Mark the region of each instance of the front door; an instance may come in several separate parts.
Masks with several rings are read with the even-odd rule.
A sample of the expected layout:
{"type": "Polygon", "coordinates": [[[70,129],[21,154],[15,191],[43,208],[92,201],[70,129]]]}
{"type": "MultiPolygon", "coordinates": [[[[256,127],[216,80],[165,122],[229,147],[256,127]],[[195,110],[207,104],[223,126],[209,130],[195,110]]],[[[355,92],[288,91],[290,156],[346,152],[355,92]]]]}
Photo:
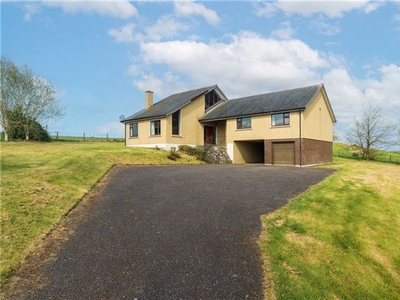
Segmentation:
{"type": "Polygon", "coordinates": [[[205,145],[216,144],[216,127],[210,126],[204,126],[204,143],[205,145]]]}

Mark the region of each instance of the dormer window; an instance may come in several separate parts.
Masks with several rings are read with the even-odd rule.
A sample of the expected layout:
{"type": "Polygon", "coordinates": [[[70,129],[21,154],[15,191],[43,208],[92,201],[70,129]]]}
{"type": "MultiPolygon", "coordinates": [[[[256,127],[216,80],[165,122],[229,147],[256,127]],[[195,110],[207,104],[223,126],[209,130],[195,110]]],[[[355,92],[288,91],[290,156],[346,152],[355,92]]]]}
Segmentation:
{"type": "Polygon", "coordinates": [[[217,93],[213,90],[206,94],[205,95],[205,108],[206,110],[211,107],[218,103],[218,102],[222,101],[222,100],[217,93]]]}

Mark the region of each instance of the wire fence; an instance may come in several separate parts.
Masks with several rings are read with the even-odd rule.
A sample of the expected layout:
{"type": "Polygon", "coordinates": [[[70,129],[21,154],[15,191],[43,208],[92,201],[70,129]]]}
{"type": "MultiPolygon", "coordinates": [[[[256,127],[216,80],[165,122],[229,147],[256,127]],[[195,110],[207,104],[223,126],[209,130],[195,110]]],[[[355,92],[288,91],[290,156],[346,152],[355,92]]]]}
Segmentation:
{"type": "MultiPolygon", "coordinates": [[[[372,162],[373,161],[384,162],[391,163],[400,164],[400,154],[399,152],[395,152],[377,151],[373,156],[372,162]]],[[[334,150],[333,152],[333,156],[336,157],[348,158],[352,159],[363,160],[363,156],[361,151],[358,150],[352,151],[341,149],[339,150],[334,150]]]]}
{"type": "Polygon", "coordinates": [[[72,136],[59,134],[59,132],[54,132],[50,134],[51,139],[54,141],[76,142],[123,142],[125,138],[113,137],[112,137],[107,134],[103,136],[92,136],[94,135],[84,133],[80,136],[72,136]]]}

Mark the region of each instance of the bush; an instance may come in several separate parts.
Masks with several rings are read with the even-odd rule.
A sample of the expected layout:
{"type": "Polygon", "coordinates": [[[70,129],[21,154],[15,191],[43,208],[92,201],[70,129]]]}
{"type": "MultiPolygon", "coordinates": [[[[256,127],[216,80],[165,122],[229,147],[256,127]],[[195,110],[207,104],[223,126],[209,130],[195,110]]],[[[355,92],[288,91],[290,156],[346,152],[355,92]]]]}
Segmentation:
{"type": "Polygon", "coordinates": [[[185,153],[192,156],[196,157],[196,159],[203,161],[204,161],[206,153],[206,151],[201,147],[192,147],[188,145],[180,145],[178,149],[179,149],[180,152],[185,153]]]}
{"type": "Polygon", "coordinates": [[[180,158],[181,158],[180,154],[174,151],[170,151],[168,155],[166,156],[170,159],[174,161],[175,161],[180,158]]]}
{"type": "MultiPolygon", "coordinates": [[[[8,111],[8,120],[11,125],[8,131],[8,136],[9,140],[24,140],[28,137],[25,135],[29,134],[28,135],[29,140],[35,141],[50,142],[51,140],[50,136],[40,123],[34,118],[24,115],[22,108],[18,106],[12,111],[8,111]],[[25,130],[29,124],[29,130],[27,134],[25,130]]],[[[4,140],[4,133],[3,138],[4,140]]]]}

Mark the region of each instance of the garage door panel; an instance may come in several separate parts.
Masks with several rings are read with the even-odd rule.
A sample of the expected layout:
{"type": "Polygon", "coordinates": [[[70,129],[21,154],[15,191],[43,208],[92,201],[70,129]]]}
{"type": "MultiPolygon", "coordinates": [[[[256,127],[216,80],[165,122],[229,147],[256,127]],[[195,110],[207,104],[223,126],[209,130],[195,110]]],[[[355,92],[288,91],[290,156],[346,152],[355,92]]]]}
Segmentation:
{"type": "Polygon", "coordinates": [[[273,146],[273,162],[274,164],[287,165],[294,165],[294,143],[292,142],[290,143],[274,143],[273,146]]]}

